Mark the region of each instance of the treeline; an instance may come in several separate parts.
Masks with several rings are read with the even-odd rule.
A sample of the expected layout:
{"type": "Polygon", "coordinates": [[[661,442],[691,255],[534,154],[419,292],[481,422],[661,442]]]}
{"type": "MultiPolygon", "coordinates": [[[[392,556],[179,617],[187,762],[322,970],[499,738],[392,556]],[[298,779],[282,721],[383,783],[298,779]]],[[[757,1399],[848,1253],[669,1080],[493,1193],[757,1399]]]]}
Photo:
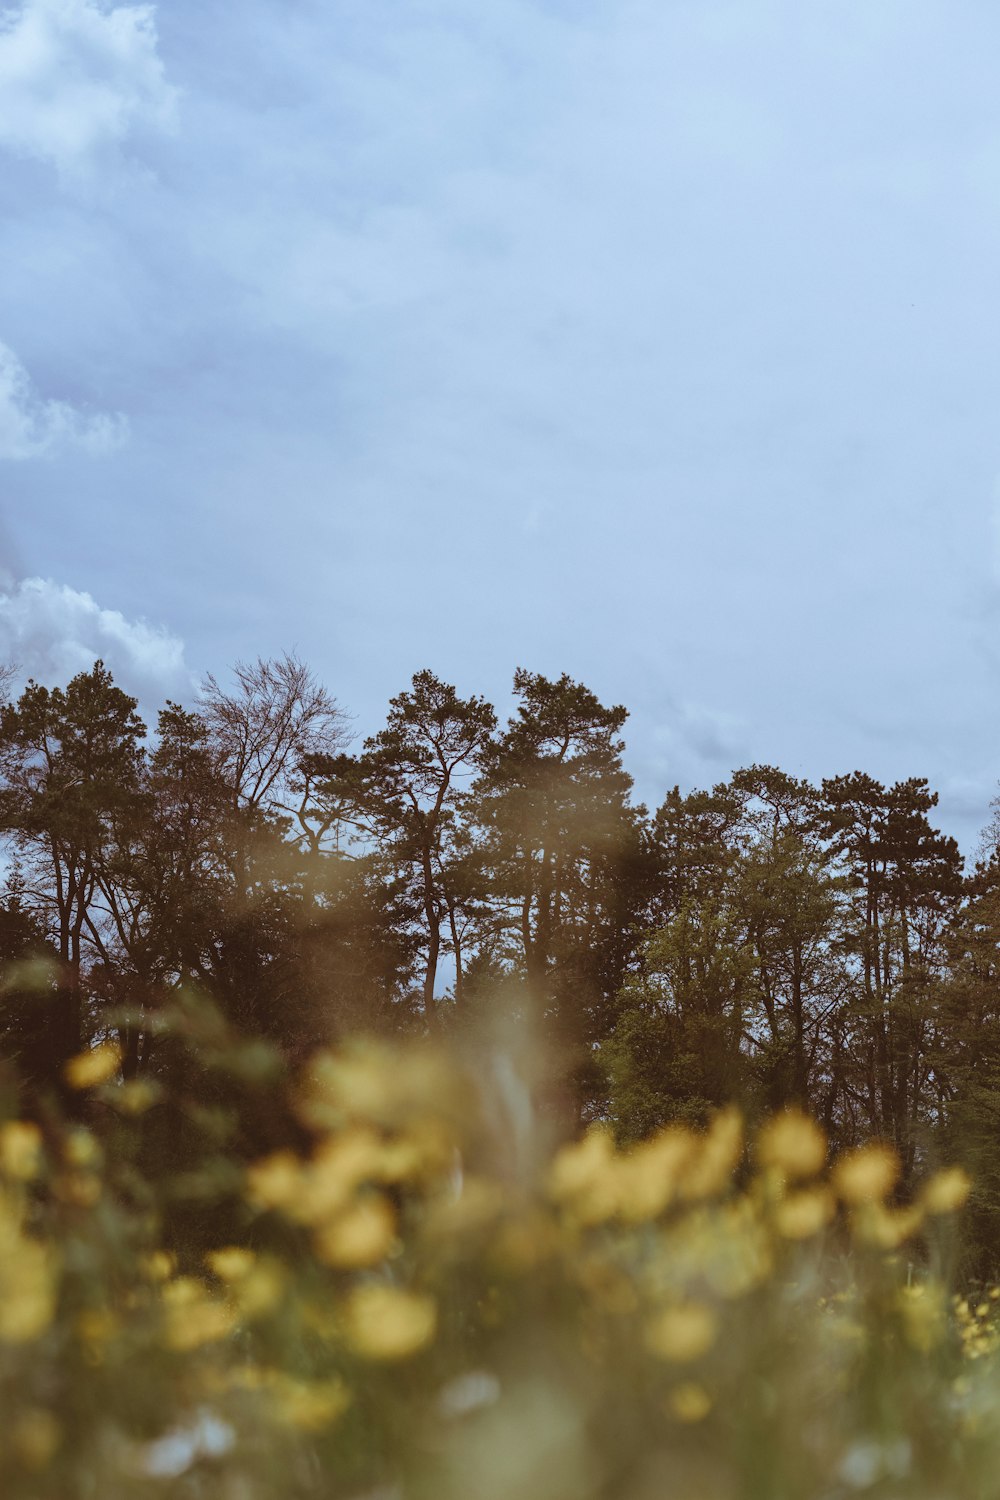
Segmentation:
{"type": "Polygon", "coordinates": [[[1000,1112],[1000,857],[992,853],[967,874],[956,844],[929,821],[937,798],[921,777],[886,786],[858,771],[812,785],[772,767],[751,766],[709,791],[670,791],[655,812],[637,804],[623,763],[625,708],[604,705],[582,683],[517,671],[514,715],[502,725],[490,704],[422,672],[390,704],[385,726],[354,752],[349,719],[303,664],[289,656],[238,667],[229,686],[209,677],[194,708],[167,703],[152,735],[102,663],[53,690],[32,682],[0,711],[0,823],[8,875],[0,913],[0,1046],[25,1108],[59,1090],[66,1061],[97,1039],[117,1040],[125,1079],[155,1077],[169,1056],[170,1036],[155,1022],[181,992],[207,995],[227,1025],[275,1044],[292,1063],[319,1045],[355,1032],[446,1031],[470,1038],[502,1022],[536,1052],[538,1106],[567,1123],[610,1117],[625,1138],[737,1099],[752,1116],[795,1102],[816,1114],[838,1146],[876,1135],[894,1142],[909,1173],[943,1151],[964,1156],[980,1178],[980,1212],[994,1213],[1000,1112]]]}

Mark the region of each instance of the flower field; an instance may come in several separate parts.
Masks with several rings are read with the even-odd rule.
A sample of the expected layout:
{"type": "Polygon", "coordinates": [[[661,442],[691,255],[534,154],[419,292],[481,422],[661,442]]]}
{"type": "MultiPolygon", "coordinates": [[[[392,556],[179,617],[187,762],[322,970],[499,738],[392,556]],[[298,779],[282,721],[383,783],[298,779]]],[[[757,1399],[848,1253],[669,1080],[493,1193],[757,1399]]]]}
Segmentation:
{"type": "Polygon", "coordinates": [[[319,1054],[290,1086],[295,1142],[246,1159],[204,1120],[205,1148],[196,1166],[154,1179],[141,1168],[141,1139],[164,1102],[119,1081],[115,1048],[95,1049],[69,1067],[77,1113],[0,1127],[0,1493],[9,1500],[300,1500],[842,1500],[857,1495],[957,1500],[996,1495],[1000,1456],[999,1290],[961,1285],[956,1269],[957,1226],[971,1185],[961,1168],[941,1168],[901,1195],[895,1154],[876,1143],[830,1161],[822,1131],[802,1115],[781,1113],[748,1137],[737,1112],[719,1112],[704,1132],[673,1126],[626,1150],[600,1127],[552,1151],[519,1094],[433,1049],[361,1046],[319,1054]]]}

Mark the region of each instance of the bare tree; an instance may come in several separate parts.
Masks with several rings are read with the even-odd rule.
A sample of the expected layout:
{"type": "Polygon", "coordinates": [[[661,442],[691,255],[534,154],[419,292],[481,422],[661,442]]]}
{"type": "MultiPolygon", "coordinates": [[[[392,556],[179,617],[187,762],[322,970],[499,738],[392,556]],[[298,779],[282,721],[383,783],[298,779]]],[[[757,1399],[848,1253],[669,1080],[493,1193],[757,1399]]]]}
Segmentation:
{"type": "Polygon", "coordinates": [[[293,654],[286,653],[279,658],[259,659],[252,663],[238,662],[234,668],[235,686],[227,692],[211,673],[203,681],[200,711],[235,807],[290,816],[302,840],[310,841],[311,780],[304,767],[308,757],[333,756],[350,741],[349,718],[307,667],[293,654]]]}
{"type": "Polygon", "coordinates": [[[9,701],[11,688],[20,670],[19,664],[11,660],[5,663],[0,663],[0,704],[9,701]]]}

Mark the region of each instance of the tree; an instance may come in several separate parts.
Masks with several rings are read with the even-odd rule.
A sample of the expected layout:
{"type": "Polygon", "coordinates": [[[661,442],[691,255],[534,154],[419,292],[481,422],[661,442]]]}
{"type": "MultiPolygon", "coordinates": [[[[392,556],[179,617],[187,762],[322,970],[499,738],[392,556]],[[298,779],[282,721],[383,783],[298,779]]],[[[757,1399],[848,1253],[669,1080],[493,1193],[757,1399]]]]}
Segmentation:
{"type": "Polygon", "coordinates": [[[911,778],[887,788],[861,772],[824,781],[817,825],[841,863],[851,892],[849,927],[845,936],[845,955],[854,962],[854,991],[851,1010],[850,1056],[843,1071],[843,1106],[859,1127],[894,1140],[908,1168],[913,1164],[920,1124],[925,1117],[933,1034],[932,981],[941,976],[945,959],[944,936],[961,893],[962,860],[954,840],[933,830],[926,816],[938,801],[923,778],[911,778]]]}
{"type": "Polygon", "coordinates": [[[554,1074],[572,1079],[570,1110],[578,1110],[597,1085],[594,1048],[610,1026],[612,1002],[635,951],[634,910],[641,897],[645,852],[640,810],[630,806],[631,778],[622,765],[624,707],[604,707],[591,690],[563,675],[555,681],[519,668],[513,681],[519,708],[488,753],[473,794],[491,905],[508,940],[512,968],[524,981],[536,1012],[542,1017],[552,1052],[554,1074]]]}
{"type": "Polygon", "coordinates": [[[85,1039],[82,974],[85,951],[92,935],[93,905],[114,822],[140,798],[145,727],[136,712],[137,702],[118,688],[100,660],[91,671],[75,676],[65,690],[45,688],[31,680],[17,702],[0,709],[0,815],[25,866],[25,897],[41,916],[61,964],[61,1000],[51,1042],[54,1066],[78,1050],[85,1039]]]}
{"type": "Polygon", "coordinates": [[[199,708],[222,777],[228,787],[234,807],[287,816],[293,829],[308,845],[314,836],[310,830],[311,779],[304,767],[314,756],[331,756],[341,749],[350,737],[347,716],[313,674],[295,655],[286,652],[282,657],[235,664],[235,687],[226,692],[211,673],[204,680],[199,708]]]}
{"type": "Polygon", "coordinates": [[[495,710],[481,697],[459,698],[456,689],[426,670],[414,674],[411,689],[392,698],[386,726],[367,742],[356,769],[355,808],[389,868],[404,877],[412,893],[424,959],[421,991],[423,1015],[428,1025],[435,1024],[439,968],[449,933],[456,967],[456,994],[461,999],[463,967],[459,904],[466,887],[459,875],[459,814],[462,803],[462,785],[485,760],[496,726],[495,710]]]}

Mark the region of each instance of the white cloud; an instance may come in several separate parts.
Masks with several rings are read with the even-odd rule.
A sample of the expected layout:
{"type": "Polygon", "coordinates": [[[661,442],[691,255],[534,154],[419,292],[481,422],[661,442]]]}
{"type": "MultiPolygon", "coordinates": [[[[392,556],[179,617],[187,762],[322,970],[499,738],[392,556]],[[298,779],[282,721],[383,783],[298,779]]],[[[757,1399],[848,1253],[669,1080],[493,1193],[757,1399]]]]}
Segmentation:
{"type": "Polygon", "coordinates": [[[127,419],[120,414],[87,414],[67,403],[42,398],[34,387],[26,370],[9,347],[0,342],[0,460],[20,460],[45,456],[67,447],[80,448],[93,455],[109,453],[122,445],[128,435],[127,419]]]}
{"type": "Polygon", "coordinates": [[[0,10],[0,146],[54,163],[62,172],[77,172],[97,155],[121,144],[128,135],[142,128],[163,129],[171,125],[177,93],[167,82],[158,52],[153,5],[129,5],[107,8],[95,0],[24,0],[19,7],[0,10]]]}
{"type": "Polygon", "coordinates": [[[0,596],[0,662],[15,661],[20,679],[30,676],[47,684],[64,684],[76,673],[90,669],[97,658],[103,659],[118,683],[153,711],[167,696],[189,696],[194,683],[184,664],[184,643],[168,630],[124,617],[119,611],[101,608],[89,594],[43,578],[28,578],[0,596]]]}

